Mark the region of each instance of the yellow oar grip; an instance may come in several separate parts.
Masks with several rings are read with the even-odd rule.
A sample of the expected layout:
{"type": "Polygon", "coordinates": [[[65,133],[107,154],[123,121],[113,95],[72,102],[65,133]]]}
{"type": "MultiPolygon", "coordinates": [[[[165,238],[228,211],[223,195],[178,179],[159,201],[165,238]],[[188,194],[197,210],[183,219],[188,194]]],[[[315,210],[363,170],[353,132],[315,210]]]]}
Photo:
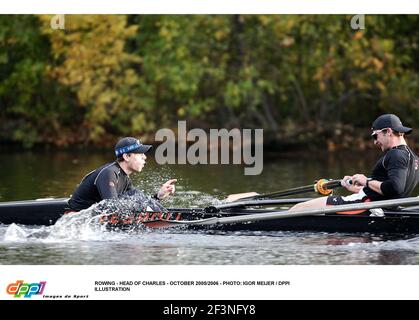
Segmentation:
{"type": "Polygon", "coordinates": [[[324,195],[328,195],[332,194],[333,190],[329,189],[326,189],[328,188],[323,185],[329,181],[326,179],[320,179],[315,185],[315,191],[320,194],[324,195]]]}

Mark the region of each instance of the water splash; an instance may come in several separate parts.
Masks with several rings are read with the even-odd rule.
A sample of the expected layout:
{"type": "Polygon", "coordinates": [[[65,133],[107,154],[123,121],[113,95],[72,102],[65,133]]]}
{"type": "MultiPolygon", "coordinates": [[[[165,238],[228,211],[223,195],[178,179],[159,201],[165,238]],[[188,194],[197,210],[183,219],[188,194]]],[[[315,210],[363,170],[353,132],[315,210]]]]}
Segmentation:
{"type": "MultiPolygon", "coordinates": [[[[49,243],[75,241],[120,241],[150,233],[143,225],[138,225],[126,227],[122,230],[111,228],[107,222],[101,221],[101,218],[116,213],[122,219],[134,213],[144,212],[148,209],[159,212],[166,212],[167,210],[161,203],[139,190],[136,190],[126,194],[118,199],[107,199],[85,210],[64,215],[52,226],[21,226],[14,224],[6,227],[2,241],[11,242],[44,242],[49,243]]],[[[178,206],[191,207],[191,202],[198,206],[203,206],[216,203],[218,200],[208,195],[198,192],[190,191],[188,192],[181,192],[175,197],[168,198],[168,201],[163,201],[166,207],[178,206]]]]}
{"type": "Polygon", "coordinates": [[[99,216],[94,213],[94,208],[90,208],[82,211],[67,214],[60,218],[54,225],[50,227],[48,236],[44,240],[45,242],[68,241],[80,240],[85,241],[91,240],[94,241],[105,240],[109,239],[105,236],[106,230],[106,225],[99,224],[98,221],[99,216]]]}
{"type": "Polygon", "coordinates": [[[164,201],[165,206],[170,208],[179,207],[203,207],[216,205],[223,203],[212,195],[197,191],[177,191],[175,195],[167,198],[164,201]]]}
{"type": "Polygon", "coordinates": [[[13,242],[25,241],[26,237],[27,239],[28,234],[23,228],[13,223],[14,224],[9,225],[6,230],[4,236],[4,241],[13,242]]]}
{"type": "Polygon", "coordinates": [[[52,243],[82,241],[119,241],[145,236],[151,232],[160,232],[155,230],[151,231],[140,225],[126,226],[123,230],[114,228],[101,218],[117,213],[121,220],[133,213],[145,212],[148,209],[158,212],[167,212],[166,207],[202,207],[221,203],[217,199],[207,194],[196,191],[181,191],[174,196],[170,197],[163,201],[164,205],[139,190],[135,190],[122,196],[118,199],[107,199],[85,210],[63,215],[53,226],[26,226],[13,224],[4,228],[0,231],[0,239],[6,242],[39,242],[52,243]],[[1,237],[2,230],[5,236],[1,237]]]}

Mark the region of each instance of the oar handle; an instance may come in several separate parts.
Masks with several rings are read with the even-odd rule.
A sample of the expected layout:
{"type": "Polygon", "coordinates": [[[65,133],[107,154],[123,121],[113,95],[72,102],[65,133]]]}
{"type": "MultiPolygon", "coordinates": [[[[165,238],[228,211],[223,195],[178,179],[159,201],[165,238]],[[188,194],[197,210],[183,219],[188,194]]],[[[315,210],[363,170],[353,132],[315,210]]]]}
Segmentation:
{"type": "Polygon", "coordinates": [[[289,189],[280,191],[252,196],[244,197],[238,199],[239,201],[248,200],[257,200],[271,198],[285,197],[286,196],[300,194],[310,192],[315,192],[324,195],[329,195],[332,193],[332,189],[336,188],[341,187],[341,180],[337,180],[319,179],[315,184],[299,187],[289,189]]]}
{"type": "MultiPolygon", "coordinates": [[[[252,197],[254,199],[258,199],[280,197],[310,192],[315,192],[324,195],[329,195],[332,193],[332,189],[336,188],[341,187],[341,180],[336,180],[320,179],[313,185],[309,185],[290,189],[282,191],[265,194],[252,197]]],[[[251,200],[250,196],[247,200],[251,200]]]]}
{"type": "Polygon", "coordinates": [[[335,188],[341,187],[341,180],[335,180],[319,179],[314,186],[315,192],[326,196],[331,194],[335,188]]]}

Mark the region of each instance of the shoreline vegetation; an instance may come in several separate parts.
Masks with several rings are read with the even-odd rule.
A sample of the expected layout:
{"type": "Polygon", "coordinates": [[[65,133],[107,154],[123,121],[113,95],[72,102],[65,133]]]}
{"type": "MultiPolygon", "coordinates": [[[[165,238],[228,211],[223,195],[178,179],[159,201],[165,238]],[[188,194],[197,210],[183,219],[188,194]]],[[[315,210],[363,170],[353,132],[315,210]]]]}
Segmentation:
{"type": "MultiPolygon", "coordinates": [[[[104,148],[113,145],[120,136],[139,136],[144,142],[153,143],[155,132],[161,128],[175,129],[179,120],[185,120],[189,128],[264,129],[264,148],[275,150],[361,150],[373,148],[368,129],[375,118],[382,113],[396,113],[405,125],[415,128],[419,122],[419,28],[419,15],[365,15],[365,29],[355,30],[351,28],[351,15],[65,15],[65,27],[62,31],[51,28],[52,15],[1,15],[0,22],[0,143],[35,148],[46,146],[61,148],[104,148]]],[[[414,135],[409,142],[415,146],[417,140],[414,135]]]]}
{"type": "MultiPolygon", "coordinates": [[[[373,151],[377,149],[370,136],[371,131],[367,129],[355,129],[347,125],[345,130],[339,129],[330,130],[320,129],[310,131],[306,129],[301,129],[295,132],[278,133],[268,132],[264,132],[263,148],[265,153],[274,153],[282,152],[290,155],[308,152],[319,153],[329,153],[373,151]]],[[[22,143],[9,141],[0,141],[0,150],[12,150],[16,151],[27,150],[34,150],[38,151],[47,150],[55,150],[59,151],[74,150],[78,150],[108,151],[112,147],[119,137],[115,137],[115,140],[97,144],[82,144],[78,143],[59,146],[53,143],[47,143],[43,142],[31,144],[29,147],[22,143]]],[[[417,149],[419,146],[419,135],[415,131],[406,137],[407,142],[412,149],[417,149]]],[[[147,135],[139,138],[141,138],[143,143],[152,144],[155,148],[164,142],[155,141],[153,136],[147,135]]],[[[196,141],[186,141],[187,148],[196,143],[196,141]]],[[[232,151],[233,145],[233,141],[230,137],[230,148],[232,151]]],[[[254,153],[254,141],[251,141],[252,147],[252,153],[254,153]]],[[[207,150],[210,151],[210,146],[208,141],[207,150]]],[[[178,147],[177,138],[174,144],[178,147]]],[[[220,142],[218,145],[220,149],[220,142]]],[[[204,131],[209,132],[209,130],[204,131]]]]}

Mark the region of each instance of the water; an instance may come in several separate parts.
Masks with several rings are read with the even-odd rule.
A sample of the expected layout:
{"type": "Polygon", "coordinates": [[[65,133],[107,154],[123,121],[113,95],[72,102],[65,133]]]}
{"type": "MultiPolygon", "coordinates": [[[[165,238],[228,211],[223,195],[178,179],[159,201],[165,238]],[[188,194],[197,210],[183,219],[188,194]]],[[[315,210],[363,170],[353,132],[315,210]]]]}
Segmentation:
{"type": "MultiPolygon", "coordinates": [[[[170,230],[153,230],[142,228],[128,232],[107,230],[104,226],[97,223],[90,210],[60,219],[54,226],[0,225],[0,264],[178,264],[182,265],[199,264],[273,264],[278,265],[295,264],[419,264],[419,237],[389,237],[364,234],[343,234],[296,232],[241,232],[170,230]]],[[[278,154],[265,157],[264,172],[259,176],[243,176],[243,166],[157,166],[150,158],[143,172],[134,176],[134,185],[150,193],[154,193],[160,184],[171,178],[178,178],[176,195],[164,203],[168,207],[201,207],[217,203],[230,193],[251,191],[268,192],[308,184],[319,178],[338,178],[346,174],[369,171],[379,153],[373,153],[367,156],[345,155],[324,157],[307,154],[289,156],[278,154]]],[[[0,200],[5,201],[52,197],[67,197],[85,173],[113,158],[104,152],[91,154],[63,152],[55,153],[11,152],[0,155],[0,200]]]]}

